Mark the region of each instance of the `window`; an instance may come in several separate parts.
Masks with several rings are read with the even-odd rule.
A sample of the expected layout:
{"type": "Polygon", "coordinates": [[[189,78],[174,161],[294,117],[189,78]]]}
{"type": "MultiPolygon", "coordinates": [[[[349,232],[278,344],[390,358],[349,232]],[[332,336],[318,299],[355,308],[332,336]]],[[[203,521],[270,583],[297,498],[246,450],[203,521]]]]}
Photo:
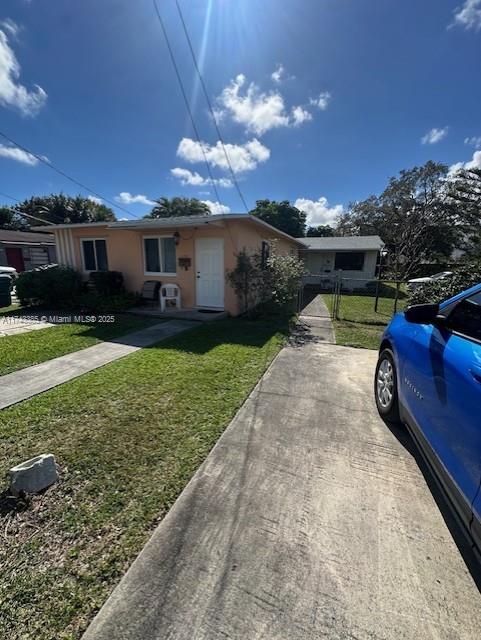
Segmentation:
{"type": "Polygon", "coordinates": [[[108,271],[108,267],[106,243],[105,239],[93,239],[91,240],[82,240],[83,257],[84,267],[85,271],[108,271]]]}
{"type": "Polygon", "coordinates": [[[148,237],[144,239],[144,248],[145,274],[152,274],[163,273],[166,274],[176,274],[176,250],[175,239],[172,237],[148,237]]]}
{"type": "Polygon", "coordinates": [[[364,267],[364,260],[365,256],[364,252],[337,252],[335,255],[335,270],[352,271],[362,271],[364,267]]]}
{"type": "Polygon", "coordinates": [[[449,315],[447,323],[448,328],[463,335],[476,340],[481,341],[481,292],[467,298],[463,299],[460,303],[455,306],[453,310],[449,315]]]}

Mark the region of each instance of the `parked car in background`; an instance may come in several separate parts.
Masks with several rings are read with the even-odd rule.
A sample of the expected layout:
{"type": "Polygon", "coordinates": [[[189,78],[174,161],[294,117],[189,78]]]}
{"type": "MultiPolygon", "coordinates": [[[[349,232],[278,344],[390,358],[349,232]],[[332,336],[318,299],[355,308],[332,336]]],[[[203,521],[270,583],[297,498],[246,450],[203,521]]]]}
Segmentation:
{"type": "Polygon", "coordinates": [[[481,551],[481,283],[440,304],[413,305],[394,317],[383,336],[375,376],[375,398],[379,414],[388,421],[399,421],[407,426],[431,467],[440,480],[476,545],[481,551]]]}
{"type": "Polygon", "coordinates": [[[454,274],[450,271],[443,271],[430,276],[416,278],[408,280],[408,284],[407,285],[409,290],[414,290],[418,286],[428,282],[432,282],[443,279],[448,278],[454,274]]]}
{"type": "Polygon", "coordinates": [[[15,281],[18,276],[18,274],[15,268],[6,266],[0,266],[0,275],[7,275],[11,278],[12,284],[12,288],[13,288],[15,281]]]}

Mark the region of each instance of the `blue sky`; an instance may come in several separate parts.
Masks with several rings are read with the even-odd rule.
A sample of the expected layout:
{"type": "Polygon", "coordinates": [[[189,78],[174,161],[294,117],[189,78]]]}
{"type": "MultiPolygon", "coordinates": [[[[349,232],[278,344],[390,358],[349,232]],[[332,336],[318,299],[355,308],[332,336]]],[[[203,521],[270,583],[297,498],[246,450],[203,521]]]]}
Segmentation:
{"type": "MultiPolygon", "coordinates": [[[[210,0],[179,0],[239,183],[250,208],[260,198],[287,199],[306,210],[312,223],[329,223],[346,204],[382,190],[388,178],[403,169],[432,159],[451,165],[470,162],[481,167],[481,0],[210,0]]],[[[182,98],[151,0],[81,0],[3,0],[0,9],[0,130],[111,200],[116,201],[138,217],[148,212],[152,198],[179,195],[217,201],[182,98]]],[[[243,211],[196,77],[174,0],[158,0],[180,69],[221,200],[213,210],[243,211]]],[[[61,191],[74,194],[82,191],[47,167],[0,139],[0,191],[18,198],[61,191]]]]}

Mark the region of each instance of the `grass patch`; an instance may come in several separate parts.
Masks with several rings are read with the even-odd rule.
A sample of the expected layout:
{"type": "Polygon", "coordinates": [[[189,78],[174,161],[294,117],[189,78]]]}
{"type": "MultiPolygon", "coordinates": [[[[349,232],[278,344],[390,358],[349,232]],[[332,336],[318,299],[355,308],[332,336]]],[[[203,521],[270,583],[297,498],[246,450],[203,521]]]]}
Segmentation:
{"type": "Polygon", "coordinates": [[[237,319],[209,323],[150,348],[135,353],[45,393],[0,412],[0,459],[3,470],[40,452],[53,452],[60,467],[61,482],[16,510],[0,509],[0,566],[0,637],[16,640],[77,639],[182,490],[284,342],[288,327],[286,323],[260,320],[255,322],[237,319]]]}
{"type": "MultiPolygon", "coordinates": [[[[19,334],[0,337],[0,375],[2,375],[64,355],[93,345],[102,341],[109,340],[146,327],[162,321],[128,315],[116,315],[114,323],[84,324],[66,324],[19,334]]],[[[3,325],[6,319],[0,317],[0,332],[3,325]]],[[[24,313],[28,315],[27,309],[24,313]]]]}
{"type": "MultiPolygon", "coordinates": [[[[379,298],[378,311],[374,311],[375,297],[342,293],[339,309],[339,320],[333,320],[336,336],[336,344],[361,348],[378,349],[381,337],[385,327],[391,319],[394,313],[394,301],[392,297],[385,297],[379,298]]],[[[323,294],[324,300],[332,313],[334,294],[323,294]]],[[[398,302],[398,312],[406,306],[406,298],[401,298],[398,302]]]]}

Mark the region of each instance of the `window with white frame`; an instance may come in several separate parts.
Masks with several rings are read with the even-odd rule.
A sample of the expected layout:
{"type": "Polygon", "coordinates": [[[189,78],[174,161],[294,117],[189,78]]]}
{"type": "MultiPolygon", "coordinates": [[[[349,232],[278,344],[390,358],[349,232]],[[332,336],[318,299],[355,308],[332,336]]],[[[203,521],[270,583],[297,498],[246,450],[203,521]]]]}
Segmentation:
{"type": "Polygon", "coordinates": [[[84,268],[85,271],[108,271],[108,265],[106,243],[106,239],[84,239],[81,241],[82,247],[82,252],[84,268]]]}
{"type": "Polygon", "coordinates": [[[144,249],[144,268],[146,274],[176,274],[176,249],[175,238],[171,236],[167,237],[143,237],[144,249]]]}

